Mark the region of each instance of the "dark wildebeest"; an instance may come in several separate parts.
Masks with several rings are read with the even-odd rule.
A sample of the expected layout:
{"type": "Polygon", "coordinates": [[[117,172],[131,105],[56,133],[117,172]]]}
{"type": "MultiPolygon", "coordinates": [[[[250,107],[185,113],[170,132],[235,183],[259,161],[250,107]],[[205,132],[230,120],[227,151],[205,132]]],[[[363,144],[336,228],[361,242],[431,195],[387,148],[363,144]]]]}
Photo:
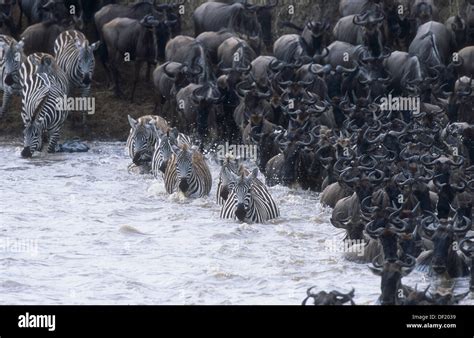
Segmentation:
{"type": "MultiPolygon", "coordinates": [[[[192,70],[187,65],[175,62],[167,62],[158,66],[153,73],[153,80],[155,87],[155,98],[156,102],[155,110],[159,109],[160,115],[168,117],[170,115],[165,108],[165,103],[173,101],[178,91],[194,81],[195,77],[199,74],[200,70],[192,70]]],[[[171,110],[173,108],[168,106],[171,110]]]]}
{"type": "Polygon", "coordinates": [[[461,76],[473,76],[474,74],[474,46],[469,46],[460,50],[458,53],[459,58],[462,59],[462,64],[458,69],[458,75],[461,76]]]}
{"type": "Polygon", "coordinates": [[[222,68],[231,68],[235,66],[246,68],[250,66],[251,62],[255,59],[257,55],[253,49],[248,45],[246,41],[235,37],[231,37],[223,42],[218,49],[218,56],[219,66],[222,68]]]}
{"type": "Polygon", "coordinates": [[[195,36],[207,31],[218,31],[224,28],[251,36],[257,36],[261,37],[262,33],[262,29],[256,14],[257,6],[243,3],[234,3],[230,4],[218,2],[205,2],[194,10],[193,17],[195,32],[195,36]]]}
{"type": "Polygon", "coordinates": [[[389,88],[394,90],[394,95],[412,94],[417,95],[419,91],[419,86],[423,80],[421,66],[417,56],[410,56],[407,52],[393,51],[389,57],[384,60],[384,65],[389,74],[391,74],[391,83],[389,88]]]}
{"type": "Polygon", "coordinates": [[[284,25],[294,28],[301,32],[300,35],[296,34],[288,34],[280,36],[275,42],[273,46],[273,55],[279,60],[289,63],[303,62],[306,63],[310,62],[313,57],[324,57],[319,54],[324,54],[325,38],[326,33],[329,29],[329,23],[317,21],[310,21],[302,28],[290,23],[284,23],[284,25]]]}
{"type": "Polygon", "coordinates": [[[333,30],[333,33],[335,40],[349,43],[355,45],[365,45],[372,56],[378,56],[382,53],[384,42],[384,36],[382,30],[382,26],[385,16],[382,11],[378,10],[366,11],[362,14],[346,16],[340,19],[335,26],[333,30]]]}
{"type": "Polygon", "coordinates": [[[198,77],[198,82],[204,82],[215,77],[210,66],[207,53],[202,43],[191,37],[182,35],[179,35],[168,42],[165,49],[165,57],[166,61],[171,61],[185,64],[189,67],[195,70],[200,69],[201,71],[198,77]]]}
{"type": "Polygon", "coordinates": [[[54,54],[54,43],[57,37],[63,32],[70,29],[76,29],[80,30],[81,21],[77,20],[72,22],[68,20],[65,20],[61,22],[50,21],[42,22],[29,26],[21,35],[21,39],[24,40],[24,51],[27,56],[33,53],[40,52],[51,54],[54,54]]]}
{"type": "Polygon", "coordinates": [[[135,67],[134,80],[131,95],[132,102],[139,77],[141,67],[144,61],[150,64],[158,62],[159,56],[159,50],[166,42],[170,36],[170,26],[175,24],[165,19],[161,20],[147,14],[143,19],[138,20],[127,18],[117,18],[104,25],[102,33],[105,42],[110,56],[109,64],[115,84],[115,95],[122,96],[119,85],[119,79],[118,66],[124,59],[127,61],[135,61],[135,67]]]}
{"type": "Polygon", "coordinates": [[[189,133],[196,131],[202,139],[206,139],[211,136],[216,132],[217,120],[219,113],[222,96],[215,82],[209,81],[203,84],[190,84],[179,91],[176,96],[177,108],[177,119],[179,122],[179,128],[189,133]]]}

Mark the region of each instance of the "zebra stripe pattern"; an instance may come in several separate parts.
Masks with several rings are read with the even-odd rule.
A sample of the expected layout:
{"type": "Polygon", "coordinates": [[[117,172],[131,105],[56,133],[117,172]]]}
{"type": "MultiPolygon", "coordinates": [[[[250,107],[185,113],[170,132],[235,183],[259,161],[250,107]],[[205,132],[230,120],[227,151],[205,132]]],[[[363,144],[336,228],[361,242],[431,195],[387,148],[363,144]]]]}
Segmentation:
{"type": "Polygon", "coordinates": [[[91,82],[95,66],[94,51],[99,47],[99,41],[90,45],[84,34],[76,30],[67,30],[59,35],[55,41],[54,50],[56,60],[59,66],[66,74],[71,89],[76,88],[81,89],[81,95],[85,97],[90,95],[91,82]]]}
{"type": "Polygon", "coordinates": [[[25,57],[23,50],[24,42],[22,41],[18,42],[12,37],[5,35],[0,35],[0,77],[1,75],[0,89],[4,91],[2,105],[0,112],[0,117],[6,114],[10,104],[12,95],[20,96],[21,92],[20,73],[21,64],[25,57]]]}
{"type": "Polygon", "coordinates": [[[24,148],[22,152],[22,156],[30,158],[33,152],[41,150],[42,146],[43,133],[47,132],[49,136],[48,152],[54,152],[59,136],[60,130],[68,115],[68,111],[60,108],[58,104],[68,92],[68,83],[65,74],[58,66],[53,56],[45,53],[36,53],[29,56],[21,66],[20,75],[22,103],[21,115],[25,126],[24,137],[24,148]]]}
{"type": "Polygon", "coordinates": [[[168,162],[164,177],[166,191],[170,194],[176,191],[180,191],[187,197],[201,197],[209,195],[212,185],[212,179],[210,170],[202,154],[196,150],[190,150],[187,145],[183,145],[177,154],[173,154],[168,162]]]}
{"type": "Polygon", "coordinates": [[[245,169],[241,168],[238,175],[231,173],[233,177],[233,181],[229,183],[230,192],[228,197],[221,209],[220,217],[226,219],[237,219],[242,222],[251,222],[262,223],[268,220],[276,218],[280,215],[279,210],[271,195],[266,187],[257,177],[257,169],[248,176],[245,175],[245,169]]]}
{"type": "Polygon", "coordinates": [[[158,132],[159,141],[156,143],[155,150],[153,154],[152,163],[152,173],[155,178],[165,173],[168,162],[172,155],[185,145],[189,148],[191,148],[191,141],[190,137],[182,133],[178,133],[176,129],[171,129],[173,130],[168,130],[166,134],[160,135],[160,132],[158,132]]]}
{"type": "Polygon", "coordinates": [[[216,201],[218,205],[224,205],[228,197],[229,193],[229,185],[232,181],[234,176],[238,174],[239,167],[237,162],[233,156],[227,155],[225,159],[220,172],[218,184],[216,194],[216,201]]]}
{"type": "Polygon", "coordinates": [[[158,133],[164,133],[168,128],[168,124],[162,117],[154,115],[145,115],[136,120],[129,116],[128,118],[131,129],[127,141],[127,147],[129,155],[135,165],[140,165],[149,163],[152,159],[156,144],[158,141],[158,133]]]}

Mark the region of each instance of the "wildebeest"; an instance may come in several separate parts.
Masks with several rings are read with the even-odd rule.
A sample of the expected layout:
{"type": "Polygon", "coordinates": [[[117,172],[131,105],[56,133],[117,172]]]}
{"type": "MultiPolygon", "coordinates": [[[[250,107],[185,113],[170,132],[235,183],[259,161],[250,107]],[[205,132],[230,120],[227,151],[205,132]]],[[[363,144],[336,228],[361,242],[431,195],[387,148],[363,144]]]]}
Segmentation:
{"type": "Polygon", "coordinates": [[[118,97],[122,95],[119,85],[119,80],[118,65],[124,61],[135,61],[134,81],[131,93],[131,99],[133,102],[136,87],[143,62],[156,63],[160,57],[160,51],[163,52],[164,47],[170,36],[170,25],[173,25],[167,20],[161,20],[156,18],[151,15],[148,15],[140,20],[125,18],[117,18],[109,22],[103,26],[103,37],[108,50],[109,62],[115,87],[115,93],[118,97]]]}
{"type": "Polygon", "coordinates": [[[207,52],[202,43],[191,37],[179,35],[169,41],[166,46],[165,53],[165,57],[166,61],[170,61],[182,63],[195,70],[199,69],[200,73],[198,77],[198,82],[201,83],[215,78],[214,74],[210,66],[207,52]]]}
{"type": "Polygon", "coordinates": [[[285,24],[297,29],[297,30],[301,32],[300,35],[296,34],[288,34],[280,36],[275,42],[273,46],[273,53],[276,58],[282,61],[289,63],[303,62],[308,63],[313,57],[317,56],[323,58],[320,54],[324,54],[325,40],[325,35],[329,28],[329,23],[321,21],[308,21],[303,28],[287,23],[285,24]]]}
{"type": "Polygon", "coordinates": [[[366,11],[362,14],[346,16],[340,19],[335,26],[333,32],[334,38],[338,41],[346,42],[355,45],[362,45],[366,46],[371,56],[380,56],[382,53],[384,42],[384,37],[382,31],[382,23],[386,16],[379,10],[373,11],[366,11]]]}
{"type": "Polygon", "coordinates": [[[193,17],[195,32],[195,36],[197,36],[203,32],[208,31],[218,31],[224,28],[251,36],[261,36],[262,32],[261,26],[257,18],[256,12],[257,6],[244,3],[234,3],[230,4],[218,2],[205,2],[194,10],[193,17]]]}

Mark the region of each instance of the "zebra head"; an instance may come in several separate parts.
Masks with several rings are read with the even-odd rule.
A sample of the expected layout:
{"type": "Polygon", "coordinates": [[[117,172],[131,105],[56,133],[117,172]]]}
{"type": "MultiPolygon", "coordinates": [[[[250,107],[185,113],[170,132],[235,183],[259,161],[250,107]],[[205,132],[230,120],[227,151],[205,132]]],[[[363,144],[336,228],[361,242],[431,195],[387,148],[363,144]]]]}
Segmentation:
{"type": "Polygon", "coordinates": [[[252,200],[252,196],[253,182],[257,177],[258,169],[254,169],[254,170],[250,175],[246,176],[245,171],[242,167],[238,175],[231,173],[229,174],[233,177],[233,181],[229,183],[229,187],[232,192],[232,196],[235,207],[235,215],[239,221],[243,222],[250,217],[247,216],[250,212],[252,200]]]}
{"type": "Polygon", "coordinates": [[[131,129],[129,138],[131,142],[130,153],[134,164],[141,165],[147,162],[151,161],[155,145],[156,140],[155,131],[152,125],[155,122],[152,120],[148,120],[141,118],[137,120],[133,119],[129,114],[128,119],[131,129]]]}
{"type": "Polygon", "coordinates": [[[76,47],[78,51],[78,64],[75,70],[78,73],[73,77],[76,79],[80,79],[81,83],[76,84],[79,87],[89,87],[91,83],[95,65],[94,51],[97,50],[100,44],[100,40],[90,45],[87,40],[76,40],[76,47]]]}
{"type": "Polygon", "coordinates": [[[217,198],[218,204],[222,204],[226,201],[228,197],[230,192],[229,188],[229,184],[234,181],[236,176],[239,169],[238,162],[233,155],[227,154],[223,162],[220,173],[219,178],[219,185],[217,191],[217,198]]]}
{"type": "MultiPolygon", "coordinates": [[[[170,129],[165,133],[161,133],[159,129],[158,130],[154,124],[153,126],[158,138],[158,142],[156,143],[154,156],[152,165],[156,168],[163,173],[165,173],[168,162],[172,155],[176,153],[176,141],[172,135],[170,135],[170,129]]],[[[157,170],[151,169],[155,172],[157,170]]]]}
{"type": "Polygon", "coordinates": [[[190,182],[193,173],[193,169],[194,153],[188,149],[187,145],[184,145],[179,153],[178,153],[176,161],[176,170],[178,186],[180,191],[184,193],[187,193],[190,186],[190,182]]]}
{"type": "Polygon", "coordinates": [[[34,152],[42,150],[43,132],[43,118],[37,118],[32,121],[28,121],[25,123],[24,136],[24,148],[21,153],[21,156],[25,158],[31,158],[34,152]]]}
{"type": "Polygon", "coordinates": [[[4,49],[4,60],[3,58],[4,69],[3,73],[4,77],[3,81],[6,86],[11,87],[14,91],[18,91],[21,89],[20,78],[20,72],[21,64],[24,58],[23,48],[24,46],[24,41],[17,42],[13,40],[8,47],[4,49]]]}

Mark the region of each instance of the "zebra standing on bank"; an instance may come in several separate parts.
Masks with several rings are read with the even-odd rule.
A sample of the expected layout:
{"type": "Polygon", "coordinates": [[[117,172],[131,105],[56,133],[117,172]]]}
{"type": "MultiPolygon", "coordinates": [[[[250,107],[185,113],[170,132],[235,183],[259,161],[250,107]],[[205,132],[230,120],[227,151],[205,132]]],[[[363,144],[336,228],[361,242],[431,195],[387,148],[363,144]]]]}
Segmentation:
{"type": "Polygon", "coordinates": [[[165,173],[168,162],[172,155],[178,153],[176,152],[186,144],[189,149],[192,146],[190,137],[187,135],[178,132],[177,128],[173,128],[165,133],[163,133],[159,130],[155,130],[158,138],[158,142],[156,142],[152,160],[152,173],[156,179],[157,178],[165,173]]]}
{"type": "Polygon", "coordinates": [[[68,112],[61,103],[64,97],[68,92],[68,82],[65,74],[57,64],[53,56],[45,53],[35,53],[28,56],[26,60],[22,63],[20,72],[21,94],[22,107],[21,110],[21,116],[25,126],[24,135],[24,148],[21,153],[21,157],[31,157],[34,151],[41,151],[43,144],[44,132],[48,134],[49,141],[48,148],[48,152],[54,152],[59,138],[61,128],[67,118],[68,112]]]}
{"type": "Polygon", "coordinates": [[[3,98],[2,105],[0,109],[0,118],[6,115],[13,95],[20,96],[21,94],[20,72],[21,64],[26,58],[23,51],[24,42],[22,40],[18,42],[12,37],[5,35],[0,35],[0,70],[1,76],[0,89],[3,90],[3,98]]]}
{"type": "MultiPolygon", "coordinates": [[[[76,30],[68,30],[61,33],[56,39],[54,45],[54,51],[56,60],[59,66],[66,74],[69,84],[70,91],[79,90],[82,97],[90,97],[91,84],[95,66],[94,51],[100,46],[100,41],[94,43],[90,45],[84,34],[76,30]]],[[[85,127],[87,114],[86,110],[83,114],[82,123],[85,127]]]]}
{"type": "Polygon", "coordinates": [[[158,141],[157,129],[162,133],[164,133],[169,129],[168,124],[166,120],[159,116],[155,115],[146,115],[134,120],[129,114],[128,119],[131,129],[127,141],[127,147],[129,155],[135,165],[139,166],[142,165],[150,164],[155,149],[155,145],[158,141]]]}
{"type": "Polygon", "coordinates": [[[180,191],[187,197],[203,197],[209,195],[212,185],[212,179],[209,167],[205,160],[204,155],[195,149],[189,149],[185,143],[177,154],[173,154],[168,162],[164,177],[166,191],[170,194],[176,191],[180,191]]]}
{"type": "Polygon", "coordinates": [[[242,222],[251,222],[262,223],[268,220],[276,218],[280,215],[279,210],[271,195],[266,187],[257,177],[258,169],[255,169],[250,175],[246,175],[246,170],[241,166],[238,175],[232,172],[227,174],[232,178],[228,185],[229,191],[229,195],[221,209],[220,217],[226,219],[237,219],[242,222]]]}

